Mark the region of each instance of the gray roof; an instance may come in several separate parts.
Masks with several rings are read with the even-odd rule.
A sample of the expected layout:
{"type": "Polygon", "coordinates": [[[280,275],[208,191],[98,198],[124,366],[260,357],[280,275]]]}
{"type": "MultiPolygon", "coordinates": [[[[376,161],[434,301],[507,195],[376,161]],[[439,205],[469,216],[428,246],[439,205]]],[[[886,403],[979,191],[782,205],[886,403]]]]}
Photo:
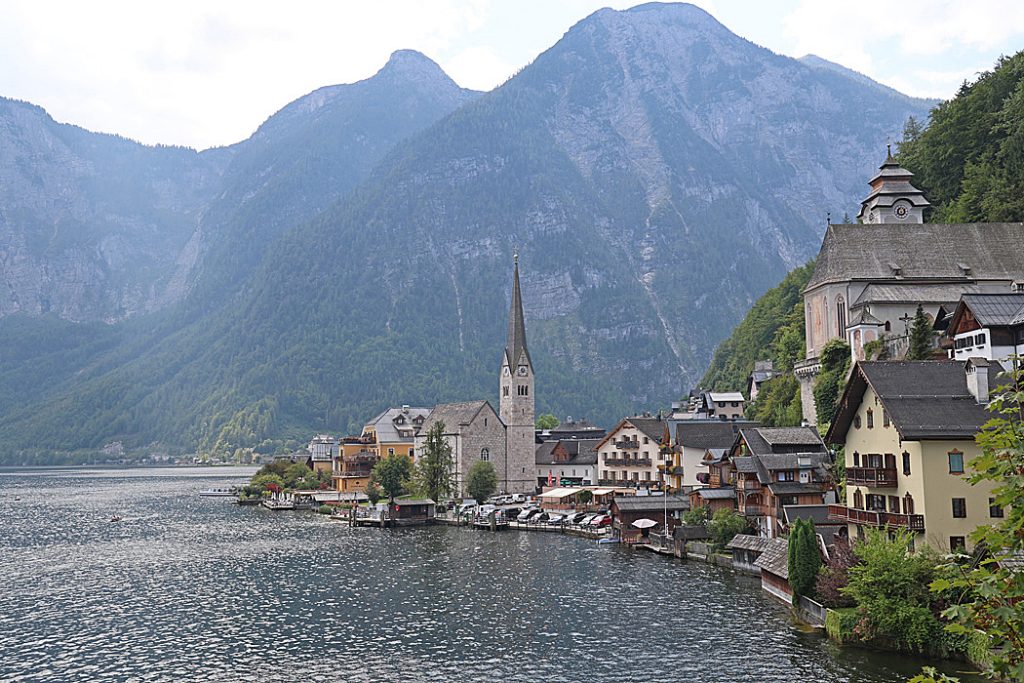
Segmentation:
{"type": "Polygon", "coordinates": [[[556,434],[560,432],[596,431],[604,433],[604,429],[595,425],[584,419],[574,420],[569,420],[561,423],[550,431],[551,434],[556,434]]]}
{"type": "Polygon", "coordinates": [[[751,454],[755,455],[770,454],[779,449],[786,450],[792,447],[809,447],[805,450],[825,450],[823,442],[815,427],[747,427],[741,428],[740,432],[751,454]]]}
{"type": "Polygon", "coordinates": [[[1001,294],[964,294],[962,303],[971,311],[978,323],[984,327],[999,326],[1012,326],[1024,324],[1024,293],[1005,293],[1001,294]]]}
{"type": "Polygon", "coordinates": [[[514,267],[512,298],[509,317],[509,324],[505,352],[507,362],[509,366],[514,368],[525,356],[525,362],[531,364],[526,342],[525,322],[522,303],[518,265],[518,257],[516,257],[514,267]]]}
{"type": "Polygon", "coordinates": [[[738,534],[725,546],[730,549],[739,549],[748,550],[756,552],[763,552],[769,543],[770,539],[762,537],[745,534],[738,534]]]}
{"type": "Polygon", "coordinates": [[[767,539],[767,543],[763,549],[761,556],[755,561],[754,565],[772,574],[788,580],[788,542],[784,539],[774,538],[772,539],[767,539]]]}
{"type": "Polygon", "coordinates": [[[428,498],[399,498],[394,501],[395,505],[399,506],[404,505],[414,505],[418,506],[427,505],[436,505],[436,502],[428,498]]]}
{"type": "MultiPolygon", "coordinates": [[[[964,361],[862,361],[857,364],[843,393],[828,435],[830,443],[843,443],[868,385],[872,387],[901,438],[905,440],[971,439],[993,415],[972,396],[967,387],[964,361]]],[[[1003,370],[997,362],[988,362],[990,396],[1005,380],[997,376],[1003,370]]]]}
{"type": "Polygon", "coordinates": [[[753,426],[757,423],[738,421],[702,420],[689,420],[676,422],[675,431],[675,440],[677,445],[705,450],[709,448],[728,448],[732,446],[737,437],[740,426],[753,426]]]}
{"type": "Polygon", "coordinates": [[[763,484],[786,483],[791,482],[773,482],[772,472],[783,470],[811,469],[818,474],[819,480],[824,480],[828,475],[827,467],[831,457],[825,450],[819,452],[778,454],[769,454],[738,457],[733,459],[733,466],[739,474],[756,474],[759,482],[763,484]],[[805,460],[806,464],[801,464],[801,460],[805,460]]]}
{"type": "Polygon", "coordinates": [[[689,493],[696,493],[702,498],[708,500],[734,499],[736,494],[734,489],[730,487],[718,487],[716,488],[705,488],[695,489],[689,493]]]}
{"type": "Polygon", "coordinates": [[[942,280],[969,283],[979,280],[1024,280],[1024,259],[1020,259],[1020,245],[1024,243],[1024,223],[990,223],[956,224],[923,223],[919,224],[837,224],[828,226],[811,278],[807,286],[809,290],[826,283],[859,280],[895,281],[899,279],[889,264],[898,265],[902,280],[915,279],[934,282],[942,280]],[[971,270],[970,277],[965,276],[959,264],[967,265],[971,270]]]}
{"type": "Polygon", "coordinates": [[[626,418],[623,422],[629,422],[646,435],[656,442],[660,442],[664,434],[666,424],[666,420],[653,417],[637,417],[626,418]]]}
{"type": "Polygon", "coordinates": [[[666,502],[665,496],[615,496],[614,503],[621,511],[662,511],[666,509],[671,510],[690,510],[690,503],[688,497],[675,495],[669,495],[666,502]]]}
{"type": "Polygon", "coordinates": [[[981,287],[974,284],[958,283],[923,284],[910,282],[869,283],[850,308],[855,308],[872,303],[946,304],[954,304],[966,293],[980,292],[981,287]]]}
{"type": "MultiPolygon", "coordinates": [[[[443,404],[436,405],[430,412],[421,430],[424,434],[438,422],[443,422],[445,426],[445,433],[450,434],[460,433],[462,426],[470,424],[479,412],[489,406],[489,402],[485,400],[443,404]]],[[[493,408],[489,409],[493,413],[493,408]]]]}
{"type": "Polygon", "coordinates": [[[783,506],[784,518],[787,523],[791,523],[798,519],[807,519],[812,521],[817,526],[831,526],[836,524],[829,521],[827,504],[820,505],[789,505],[783,506]]]}
{"type": "Polygon", "coordinates": [[[778,496],[816,493],[820,495],[824,493],[820,484],[796,482],[771,482],[766,485],[773,495],[778,496]]]}
{"type": "Polygon", "coordinates": [[[598,460],[598,454],[596,447],[601,439],[564,439],[564,440],[544,442],[536,446],[535,464],[540,465],[556,464],[561,465],[589,465],[596,464],[598,460]],[[554,461],[554,450],[560,443],[570,456],[568,460],[554,461]]]}
{"type": "Polygon", "coordinates": [[[400,417],[407,422],[401,427],[411,426],[416,417],[426,418],[431,412],[430,408],[417,407],[406,410],[402,408],[389,408],[371,420],[368,424],[373,426],[376,432],[378,443],[407,442],[412,443],[413,436],[403,437],[399,435],[399,426],[394,422],[400,417]]]}

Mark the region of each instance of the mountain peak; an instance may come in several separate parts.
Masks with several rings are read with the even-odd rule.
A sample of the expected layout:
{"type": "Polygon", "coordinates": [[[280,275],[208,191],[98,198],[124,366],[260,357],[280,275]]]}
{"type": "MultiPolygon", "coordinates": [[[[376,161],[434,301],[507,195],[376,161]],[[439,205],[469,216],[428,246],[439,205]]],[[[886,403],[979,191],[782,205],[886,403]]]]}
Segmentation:
{"type": "Polygon", "coordinates": [[[450,78],[437,63],[425,55],[415,50],[407,49],[394,51],[387,62],[374,77],[386,77],[408,81],[419,82],[431,82],[441,80],[452,82],[450,78]]]}

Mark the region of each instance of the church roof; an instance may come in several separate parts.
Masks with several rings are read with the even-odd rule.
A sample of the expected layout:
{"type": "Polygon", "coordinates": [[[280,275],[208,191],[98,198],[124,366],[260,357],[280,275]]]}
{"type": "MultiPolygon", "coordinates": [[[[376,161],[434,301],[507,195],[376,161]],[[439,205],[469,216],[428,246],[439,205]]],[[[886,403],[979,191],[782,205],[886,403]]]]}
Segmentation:
{"type": "Polygon", "coordinates": [[[1019,245],[1024,243],[1024,223],[984,223],[962,224],[921,223],[917,224],[834,224],[828,226],[806,291],[832,282],[876,280],[894,282],[902,280],[949,281],[971,284],[981,280],[1024,280],[1024,259],[1020,258],[1019,245]]]}
{"type": "Polygon", "coordinates": [[[977,284],[957,283],[923,284],[903,282],[869,283],[850,308],[854,308],[871,303],[892,303],[935,304],[954,303],[958,301],[963,294],[981,291],[977,284]]]}
{"type": "Polygon", "coordinates": [[[507,363],[510,367],[517,364],[521,357],[525,354],[527,362],[532,365],[526,343],[525,322],[522,303],[518,265],[518,255],[514,260],[514,275],[507,341],[505,351],[507,363]]]}
{"type": "Polygon", "coordinates": [[[481,410],[488,408],[494,413],[487,400],[441,404],[432,409],[420,432],[425,433],[438,422],[445,423],[445,434],[453,434],[461,432],[461,426],[469,425],[481,410]]]}
{"type": "Polygon", "coordinates": [[[885,208],[890,207],[899,199],[906,200],[916,207],[927,207],[931,205],[924,195],[922,191],[912,185],[910,181],[914,174],[900,166],[891,153],[891,146],[887,153],[887,158],[879,168],[879,172],[869,181],[873,191],[862,201],[862,208],[858,217],[863,218],[867,210],[872,206],[885,208]]]}

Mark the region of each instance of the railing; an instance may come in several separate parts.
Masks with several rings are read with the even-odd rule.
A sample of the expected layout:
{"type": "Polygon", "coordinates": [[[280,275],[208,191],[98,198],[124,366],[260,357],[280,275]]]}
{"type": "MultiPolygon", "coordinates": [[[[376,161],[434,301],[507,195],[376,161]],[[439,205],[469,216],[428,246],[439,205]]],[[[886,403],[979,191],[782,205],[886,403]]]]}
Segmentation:
{"type": "Polygon", "coordinates": [[[631,450],[639,448],[639,441],[635,440],[623,440],[614,443],[615,447],[621,450],[631,450]]]}
{"type": "Polygon", "coordinates": [[[736,488],[740,490],[750,491],[755,490],[760,490],[762,487],[761,483],[755,479],[749,479],[739,478],[736,482],[736,488]]]}
{"type": "Polygon", "coordinates": [[[756,504],[746,504],[740,514],[747,516],[767,516],[768,506],[756,504]]]}
{"type": "Polygon", "coordinates": [[[848,484],[879,488],[893,488],[897,487],[897,470],[893,468],[857,467],[848,467],[846,470],[846,478],[848,484]]]}
{"type": "Polygon", "coordinates": [[[644,467],[650,467],[653,461],[649,458],[607,458],[602,462],[608,466],[644,467]]]}
{"type": "Polygon", "coordinates": [[[878,527],[883,527],[887,526],[905,528],[916,531],[924,531],[924,515],[892,513],[880,511],[862,510],[840,505],[828,505],[829,519],[878,527]]]}

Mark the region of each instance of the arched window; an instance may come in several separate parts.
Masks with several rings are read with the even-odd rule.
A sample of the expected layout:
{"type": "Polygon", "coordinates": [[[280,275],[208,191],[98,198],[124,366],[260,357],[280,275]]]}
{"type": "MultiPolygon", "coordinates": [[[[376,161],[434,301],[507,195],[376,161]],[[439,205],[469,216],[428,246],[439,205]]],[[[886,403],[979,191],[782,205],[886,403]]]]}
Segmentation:
{"type": "Polygon", "coordinates": [[[854,428],[859,429],[861,428],[861,419],[859,415],[854,416],[854,428]]]}
{"type": "Polygon", "coordinates": [[[859,452],[855,451],[853,453],[853,466],[856,467],[860,467],[860,456],[859,452]]]}
{"type": "Polygon", "coordinates": [[[488,461],[489,459],[489,449],[487,448],[482,448],[481,451],[480,455],[480,459],[484,461],[488,461]]]}
{"type": "Polygon", "coordinates": [[[867,424],[867,429],[872,429],[874,425],[874,419],[873,410],[869,407],[866,412],[867,424]]]}
{"type": "Polygon", "coordinates": [[[862,492],[859,489],[854,492],[854,507],[857,509],[864,509],[864,501],[862,492]]]}
{"type": "Polygon", "coordinates": [[[847,314],[844,300],[841,294],[836,298],[836,309],[838,329],[838,333],[841,338],[845,339],[846,335],[847,319],[847,314]]]}
{"type": "Polygon", "coordinates": [[[909,492],[904,496],[903,505],[903,513],[909,515],[914,514],[914,502],[911,494],[909,492]]]}
{"type": "Polygon", "coordinates": [[[885,332],[890,332],[891,330],[891,324],[888,320],[884,324],[884,328],[885,332]]]}

